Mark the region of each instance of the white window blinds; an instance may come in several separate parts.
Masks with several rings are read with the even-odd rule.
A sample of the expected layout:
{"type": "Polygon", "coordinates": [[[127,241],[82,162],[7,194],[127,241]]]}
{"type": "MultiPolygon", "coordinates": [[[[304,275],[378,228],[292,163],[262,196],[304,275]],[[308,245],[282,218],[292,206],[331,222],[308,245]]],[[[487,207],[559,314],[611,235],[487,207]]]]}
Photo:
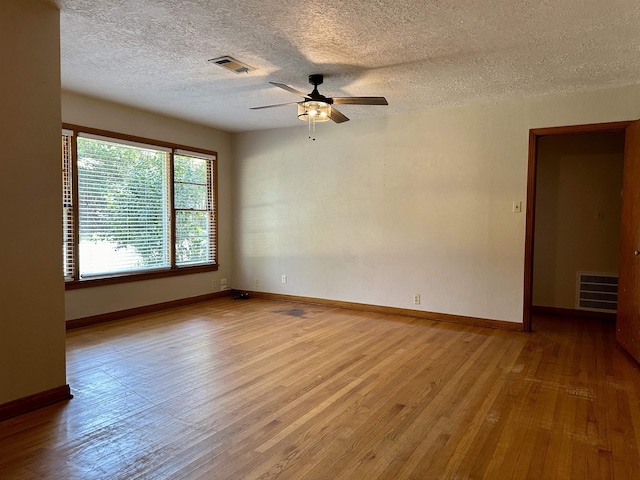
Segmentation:
{"type": "Polygon", "coordinates": [[[73,191],[72,180],[73,176],[72,147],[72,132],[67,131],[63,131],[62,136],[62,173],[63,195],[63,209],[62,213],[63,227],[63,273],[66,282],[74,279],[74,261],[75,257],[74,250],[74,223],[73,200],[73,191]]]}
{"type": "Polygon", "coordinates": [[[204,156],[200,157],[180,151],[174,157],[174,207],[176,218],[175,247],[176,263],[178,266],[215,262],[215,198],[213,190],[214,181],[213,174],[213,158],[204,156]]]}
{"type": "Polygon", "coordinates": [[[170,267],[170,243],[171,233],[169,209],[169,154],[159,149],[130,145],[94,138],[88,138],[80,136],[77,140],[78,216],[79,246],[79,270],[80,278],[109,274],[166,268],[170,267]]]}

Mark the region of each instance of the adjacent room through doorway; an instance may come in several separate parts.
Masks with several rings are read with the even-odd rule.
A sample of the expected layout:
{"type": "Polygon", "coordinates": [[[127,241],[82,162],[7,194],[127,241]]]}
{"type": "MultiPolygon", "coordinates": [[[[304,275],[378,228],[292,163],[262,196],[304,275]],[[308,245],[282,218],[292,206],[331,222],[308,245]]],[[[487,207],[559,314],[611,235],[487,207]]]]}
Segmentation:
{"type": "Polygon", "coordinates": [[[620,246],[622,191],[625,131],[614,131],[541,136],[538,140],[537,152],[532,306],[534,312],[578,317],[593,316],[614,320],[617,306],[618,270],[620,246]]]}

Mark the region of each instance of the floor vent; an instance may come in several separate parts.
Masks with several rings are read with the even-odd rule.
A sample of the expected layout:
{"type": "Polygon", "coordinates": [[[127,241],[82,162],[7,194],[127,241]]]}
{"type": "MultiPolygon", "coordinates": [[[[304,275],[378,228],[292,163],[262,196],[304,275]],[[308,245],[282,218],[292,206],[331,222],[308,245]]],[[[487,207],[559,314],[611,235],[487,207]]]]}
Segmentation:
{"type": "Polygon", "coordinates": [[[577,272],[576,293],[576,309],[594,311],[616,313],[617,309],[618,289],[618,277],[616,274],[585,272],[577,272]]]}

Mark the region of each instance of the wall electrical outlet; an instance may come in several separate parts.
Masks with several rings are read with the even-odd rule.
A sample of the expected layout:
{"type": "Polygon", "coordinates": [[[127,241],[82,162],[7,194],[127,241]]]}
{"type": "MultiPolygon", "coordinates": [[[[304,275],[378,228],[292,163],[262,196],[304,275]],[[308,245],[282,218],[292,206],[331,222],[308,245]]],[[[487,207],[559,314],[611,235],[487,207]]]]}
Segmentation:
{"type": "Polygon", "coordinates": [[[284,284],[288,283],[287,282],[287,275],[282,275],[281,279],[281,283],[284,284]]]}
{"type": "Polygon", "coordinates": [[[215,279],[214,278],[211,282],[212,289],[216,289],[217,287],[217,280],[215,279]]]}
{"type": "Polygon", "coordinates": [[[415,293],[413,297],[413,302],[415,305],[419,305],[420,303],[420,294],[415,293]]]}
{"type": "Polygon", "coordinates": [[[258,278],[255,278],[254,285],[254,287],[259,288],[260,286],[260,282],[258,278]]]}
{"type": "Polygon", "coordinates": [[[226,278],[220,280],[220,290],[223,291],[227,290],[228,289],[227,280],[226,278]]]}

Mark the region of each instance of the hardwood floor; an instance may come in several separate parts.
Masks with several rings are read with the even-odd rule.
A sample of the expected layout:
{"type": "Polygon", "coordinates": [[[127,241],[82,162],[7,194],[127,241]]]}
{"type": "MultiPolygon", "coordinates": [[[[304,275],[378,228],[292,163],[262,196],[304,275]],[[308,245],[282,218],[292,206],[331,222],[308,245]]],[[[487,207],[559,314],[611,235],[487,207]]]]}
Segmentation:
{"type": "Polygon", "coordinates": [[[527,334],[277,301],[222,299],[68,332],[68,377],[75,399],[0,423],[0,479],[324,479],[559,479],[640,478],[640,375],[637,364],[614,344],[614,324],[597,321],[547,317],[534,317],[534,333],[527,334]]]}

